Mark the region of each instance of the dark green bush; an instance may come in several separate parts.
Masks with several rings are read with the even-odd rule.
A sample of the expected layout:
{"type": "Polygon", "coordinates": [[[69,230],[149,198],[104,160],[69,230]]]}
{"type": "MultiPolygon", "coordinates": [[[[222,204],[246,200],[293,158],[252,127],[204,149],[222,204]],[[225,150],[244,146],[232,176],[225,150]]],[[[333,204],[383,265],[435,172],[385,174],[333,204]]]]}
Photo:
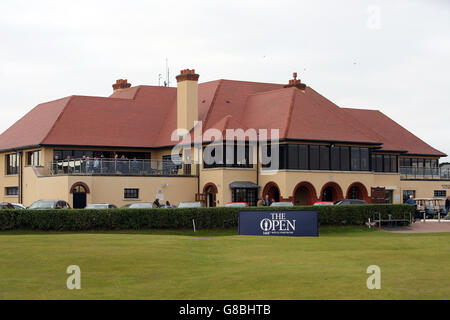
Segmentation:
{"type": "MultiPolygon", "coordinates": [[[[162,229],[185,229],[192,228],[193,219],[198,229],[207,229],[237,227],[240,208],[222,208],[197,208],[175,209],[120,209],[96,210],[0,210],[0,231],[11,230],[73,231],[90,230],[117,230],[162,229]]],[[[414,208],[409,205],[349,205],[347,206],[320,206],[312,207],[308,206],[285,208],[248,208],[244,210],[258,210],[281,211],[293,210],[306,211],[310,210],[319,212],[319,225],[363,225],[369,218],[373,219],[376,213],[380,213],[385,220],[390,213],[393,218],[409,218],[409,214],[413,214],[414,208]]]]}

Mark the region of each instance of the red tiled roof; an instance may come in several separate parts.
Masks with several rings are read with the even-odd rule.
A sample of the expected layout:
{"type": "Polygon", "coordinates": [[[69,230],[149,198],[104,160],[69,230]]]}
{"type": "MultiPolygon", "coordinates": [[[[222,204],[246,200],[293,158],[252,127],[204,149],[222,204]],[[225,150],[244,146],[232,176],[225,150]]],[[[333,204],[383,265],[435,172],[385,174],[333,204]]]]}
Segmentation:
{"type": "MultiPolygon", "coordinates": [[[[308,87],[304,90],[277,84],[224,80],[219,80],[199,84],[199,120],[203,121],[203,129],[216,128],[223,132],[227,129],[279,129],[281,139],[305,140],[310,141],[349,142],[382,145],[382,150],[402,150],[411,153],[444,156],[444,154],[431,147],[384,115],[377,111],[341,108],[308,87]]],[[[139,86],[116,91],[109,98],[75,96],[39,105],[17,122],[0,136],[0,150],[25,147],[33,145],[59,145],[151,148],[174,145],[171,135],[177,124],[177,89],[153,86],[139,86]]]]}
{"type": "Polygon", "coordinates": [[[374,136],[384,142],[380,151],[404,151],[408,154],[428,155],[446,157],[447,155],[432,147],[422,140],[404,128],[381,112],[377,110],[354,109],[348,108],[342,108],[340,109],[360,125],[359,126],[374,136]]]}
{"type": "Polygon", "coordinates": [[[71,99],[71,97],[62,99],[51,102],[40,104],[19,120],[12,126],[0,135],[0,149],[8,149],[32,146],[36,146],[42,143],[52,128],[71,99]]]}

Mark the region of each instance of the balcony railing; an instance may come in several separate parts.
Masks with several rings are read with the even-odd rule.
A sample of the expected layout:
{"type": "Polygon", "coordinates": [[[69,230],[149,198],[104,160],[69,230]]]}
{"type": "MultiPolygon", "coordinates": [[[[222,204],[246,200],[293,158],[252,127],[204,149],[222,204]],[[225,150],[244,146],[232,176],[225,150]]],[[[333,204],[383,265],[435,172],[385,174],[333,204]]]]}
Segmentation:
{"type": "Polygon", "coordinates": [[[120,159],[101,159],[97,160],[93,159],[88,160],[84,159],[72,159],[68,160],[53,161],[47,165],[51,176],[62,175],[83,175],[116,176],[192,176],[196,176],[197,172],[195,164],[175,163],[171,161],[160,160],[120,159]]]}
{"type": "Polygon", "coordinates": [[[402,180],[443,180],[445,181],[450,180],[450,169],[433,168],[429,168],[421,167],[422,168],[414,167],[400,167],[400,176],[402,180]]]}

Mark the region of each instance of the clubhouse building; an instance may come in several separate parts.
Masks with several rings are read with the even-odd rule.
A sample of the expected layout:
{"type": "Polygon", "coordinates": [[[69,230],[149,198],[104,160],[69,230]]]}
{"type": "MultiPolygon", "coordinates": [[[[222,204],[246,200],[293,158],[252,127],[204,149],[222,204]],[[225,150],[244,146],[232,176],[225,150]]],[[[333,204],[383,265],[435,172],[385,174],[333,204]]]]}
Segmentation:
{"type": "Polygon", "coordinates": [[[0,136],[0,201],[29,205],[37,200],[65,200],[75,208],[81,208],[90,203],[111,203],[120,206],[134,202],[153,202],[156,198],[176,204],[186,201],[202,201],[208,206],[222,206],[229,202],[247,202],[251,205],[266,194],[275,201],[291,201],[299,205],[308,205],[318,201],[334,201],[342,199],[361,199],[375,203],[401,203],[410,195],[417,197],[446,197],[450,191],[450,175],[439,167],[439,158],[447,156],[426,143],[379,111],[339,107],[297,79],[297,75],[285,84],[262,83],[226,80],[219,80],[198,84],[199,76],[194,70],[183,70],[177,78],[178,87],[142,86],[132,87],[127,80],[118,80],[113,86],[114,91],[110,97],[73,96],[38,105],[0,136]],[[217,133],[255,130],[257,137],[217,139],[217,133]],[[201,143],[187,142],[186,138],[195,136],[196,130],[203,138],[201,143]],[[275,140],[270,135],[263,139],[258,135],[263,130],[279,133],[275,140]],[[205,162],[205,153],[225,161],[205,162]],[[205,152],[212,145],[226,146],[219,151],[205,152]],[[273,155],[270,151],[275,144],[278,151],[273,155]],[[274,169],[270,163],[275,157],[277,165],[274,169]],[[173,156],[174,146],[178,146],[177,157],[173,156]],[[236,152],[239,147],[245,152],[236,152]]]}

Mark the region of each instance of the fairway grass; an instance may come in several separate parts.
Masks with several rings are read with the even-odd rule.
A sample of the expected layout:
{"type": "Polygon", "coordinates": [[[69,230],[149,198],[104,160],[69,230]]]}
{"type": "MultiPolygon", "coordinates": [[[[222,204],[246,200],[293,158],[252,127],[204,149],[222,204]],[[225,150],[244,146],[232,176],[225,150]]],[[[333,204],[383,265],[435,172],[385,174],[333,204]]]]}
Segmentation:
{"type": "Polygon", "coordinates": [[[323,227],[318,238],[262,237],[238,236],[235,230],[202,231],[195,233],[188,231],[151,231],[68,233],[19,232],[0,233],[0,299],[228,299],[431,299],[450,299],[450,233],[430,234],[394,234],[355,227],[323,227]],[[78,265],[81,269],[82,290],[69,291],[66,286],[66,268],[71,265],[78,265]],[[381,290],[369,290],[366,286],[366,268],[371,265],[378,265],[381,269],[381,290]]]}

